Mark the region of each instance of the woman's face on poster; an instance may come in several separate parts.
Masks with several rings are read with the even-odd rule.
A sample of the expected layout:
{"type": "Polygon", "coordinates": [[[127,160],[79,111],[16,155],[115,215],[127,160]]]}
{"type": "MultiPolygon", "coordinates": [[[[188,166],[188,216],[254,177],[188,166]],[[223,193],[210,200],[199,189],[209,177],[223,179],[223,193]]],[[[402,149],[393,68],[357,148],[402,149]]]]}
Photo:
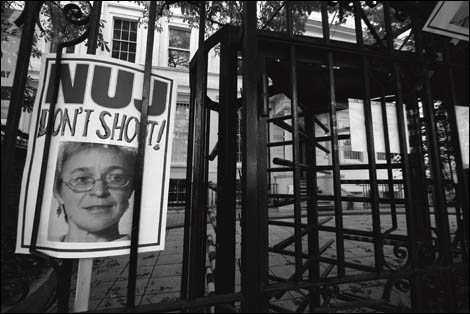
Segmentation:
{"type": "Polygon", "coordinates": [[[98,232],[118,223],[129,205],[129,198],[133,189],[131,165],[126,165],[125,159],[121,154],[103,149],[96,148],[78,152],[72,156],[64,163],[61,177],[62,181],[59,198],[59,202],[63,203],[69,221],[74,223],[81,229],[90,232],[98,232]]]}

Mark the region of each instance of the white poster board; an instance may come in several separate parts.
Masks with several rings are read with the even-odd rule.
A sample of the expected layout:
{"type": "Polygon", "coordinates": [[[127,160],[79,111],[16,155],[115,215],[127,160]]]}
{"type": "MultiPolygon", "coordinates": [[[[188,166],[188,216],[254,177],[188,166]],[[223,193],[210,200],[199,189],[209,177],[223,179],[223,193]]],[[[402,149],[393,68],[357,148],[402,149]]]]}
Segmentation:
{"type": "Polygon", "coordinates": [[[464,168],[469,168],[469,111],[469,107],[459,106],[455,106],[455,111],[458,131],[463,167],[464,168]]]}
{"type": "MultiPolygon", "coordinates": [[[[23,176],[17,234],[17,253],[29,253],[36,207],[40,209],[36,249],[48,255],[59,258],[86,258],[129,254],[135,179],[134,170],[137,149],[144,70],[143,66],[108,58],[101,58],[94,55],[65,55],[62,60],[62,76],[55,113],[44,186],[39,186],[49,109],[52,97],[53,73],[52,69],[55,65],[55,55],[47,54],[43,57],[40,83],[35,103],[26,163],[23,176]],[[42,190],[42,203],[38,204],[38,196],[42,190]]],[[[152,73],[143,177],[139,242],[138,253],[164,249],[171,148],[176,100],[176,86],[173,80],[152,73]]]]}
{"type": "Polygon", "coordinates": [[[430,32],[462,40],[469,41],[469,1],[439,1],[423,27],[424,31],[430,32]]]}
{"type": "MultiPolygon", "coordinates": [[[[349,111],[349,116],[351,140],[351,149],[354,151],[367,151],[366,129],[365,122],[364,105],[362,100],[354,99],[348,99],[349,111]]],[[[382,107],[380,102],[376,101],[371,101],[371,108],[373,128],[374,146],[376,152],[386,152],[385,147],[384,130],[382,114],[382,107]]],[[[388,130],[390,145],[390,153],[400,153],[398,126],[398,121],[396,107],[394,103],[385,103],[386,107],[388,130]]],[[[406,127],[405,130],[406,134],[407,148],[409,153],[409,143],[408,128],[406,127]]],[[[407,126],[405,106],[403,106],[405,121],[404,125],[407,126]]]]}

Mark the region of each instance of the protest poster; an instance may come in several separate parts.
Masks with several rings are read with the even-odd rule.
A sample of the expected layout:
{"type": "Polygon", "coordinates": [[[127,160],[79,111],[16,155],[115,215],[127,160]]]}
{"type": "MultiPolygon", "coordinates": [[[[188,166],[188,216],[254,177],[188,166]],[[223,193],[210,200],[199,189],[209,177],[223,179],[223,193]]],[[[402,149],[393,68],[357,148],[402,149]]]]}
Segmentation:
{"type": "Polygon", "coordinates": [[[459,40],[464,40],[469,41],[469,1],[438,1],[423,27],[423,30],[429,32],[453,38],[459,40]]]}
{"type": "MultiPolygon", "coordinates": [[[[366,129],[365,122],[364,105],[362,100],[354,99],[348,99],[350,128],[351,132],[351,146],[353,151],[367,151],[366,129]]],[[[374,147],[376,152],[386,152],[385,146],[384,129],[382,114],[382,106],[380,102],[376,101],[371,101],[372,124],[374,140],[374,147]]],[[[390,146],[390,153],[400,153],[398,126],[398,121],[395,103],[386,103],[385,106],[386,107],[388,131],[390,146]]],[[[408,152],[409,154],[409,142],[408,129],[406,127],[405,130],[408,152]]],[[[404,125],[407,126],[405,106],[403,109],[404,113],[405,121],[404,125]]]]}
{"type": "Polygon", "coordinates": [[[39,226],[37,234],[36,249],[48,255],[59,258],[89,258],[129,254],[135,180],[142,180],[142,192],[139,240],[139,253],[164,249],[171,148],[176,100],[176,88],[174,80],[151,73],[151,79],[143,178],[134,177],[134,168],[137,152],[144,71],[144,67],[115,59],[101,58],[94,55],[67,55],[62,57],[60,87],[53,119],[53,125],[44,185],[39,187],[44,153],[49,110],[52,101],[55,63],[55,54],[43,55],[40,84],[34,107],[27,157],[23,175],[18,222],[16,252],[28,254],[30,249],[36,208],[39,208],[39,226]]]}

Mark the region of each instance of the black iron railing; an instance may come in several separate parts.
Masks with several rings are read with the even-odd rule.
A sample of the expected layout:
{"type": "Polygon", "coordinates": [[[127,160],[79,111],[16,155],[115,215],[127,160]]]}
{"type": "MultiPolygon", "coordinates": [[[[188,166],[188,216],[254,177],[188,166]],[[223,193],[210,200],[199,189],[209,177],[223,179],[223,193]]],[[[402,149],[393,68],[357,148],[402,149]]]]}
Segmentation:
{"type": "MultiPolygon", "coordinates": [[[[256,2],[243,2],[243,24],[241,28],[226,26],[205,41],[206,2],[196,3],[200,10],[199,48],[190,65],[190,82],[191,90],[188,138],[183,264],[180,299],[170,303],[136,305],[136,288],[141,181],[136,185],[126,307],[119,311],[195,311],[215,306],[215,311],[234,311],[234,303],[240,303],[241,312],[294,311],[329,311],[365,308],[388,312],[402,311],[390,299],[394,287],[411,300],[407,311],[424,312],[439,308],[452,312],[460,299],[457,288],[468,285],[468,174],[463,168],[454,107],[466,96],[456,86],[456,70],[463,68],[468,75],[468,60],[458,59],[448,41],[434,38],[440,47],[446,46],[442,60],[430,59],[416,7],[408,8],[412,19],[407,28],[412,30],[416,45],[415,52],[403,53],[393,47],[396,33],[392,28],[392,11],[406,10],[406,5],[383,2],[385,35],[381,36],[367,19],[360,2],[321,2],[322,38],[295,37],[292,16],[296,3],[285,2],[275,13],[285,15],[286,31],[277,33],[258,30],[256,2]],[[367,152],[367,163],[341,164],[339,141],[351,137],[339,132],[337,112],[349,97],[362,100],[367,152]],[[434,105],[436,100],[441,101],[447,113],[447,142],[452,148],[458,185],[450,184],[442,176],[443,170],[434,105]],[[337,6],[340,13],[354,16],[356,43],[333,41],[328,16],[329,7],[337,6]],[[208,98],[208,52],[219,43],[220,51],[219,103],[208,98]],[[368,203],[368,229],[350,225],[345,212],[349,203],[368,203]],[[385,107],[391,101],[395,107],[400,162],[391,160],[391,136],[388,125],[391,120],[385,107]],[[347,289],[354,284],[365,285],[381,282],[382,294],[374,299],[347,289]],[[240,292],[235,292],[236,246],[236,223],[241,228],[240,292]],[[292,218],[285,220],[269,219],[269,208],[274,206],[292,206],[292,218]],[[215,288],[206,295],[207,253],[216,257],[218,270],[210,272],[215,288]],[[282,116],[274,115],[272,96],[282,94],[288,99],[290,108],[282,116]],[[331,194],[319,193],[319,173],[331,175],[331,194]],[[273,255],[286,259],[284,274],[274,274],[270,263],[273,255]],[[298,301],[289,310],[275,302],[287,293],[296,294],[298,301]],[[208,162],[218,156],[217,185],[208,180],[208,162]],[[270,142],[270,125],[274,125],[290,136],[270,142]],[[358,184],[365,187],[361,196],[343,192],[346,184],[358,184]],[[385,143],[385,163],[376,161],[376,141],[385,143]],[[319,210],[321,201],[330,201],[331,215],[320,220],[319,210]],[[350,254],[350,250],[366,245],[365,264],[350,254]],[[218,142],[213,152],[209,151],[209,133],[213,128],[218,128],[218,142]],[[382,116],[374,121],[371,99],[380,99],[382,116]],[[364,42],[362,27],[363,21],[376,42],[374,47],[364,42]],[[289,178],[292,190],[285,194],[276,174],[289,178]],[[449,230],[450,207],[456,208],[457,230],[449,230]],[[242,57],[242,99],[238,97],[239,51],[242,57]],[[213,223],[217,249],[213,251],[214,241],[208,244],[208,223],[213,223]],[[379,139],[373,130],[377,122],[383,126],[385,137],[379,139]],[[330,156],[327,164],[317,161],[317,150],[330,156]],[[277,147],[286,147],[283,158],[278,158],[271,151],[277,147]],[[219,126],[210,126],[210,112],[218,114],[219,126]],[[283,228],[283,237],[270,238],[274,228],[283,228]],[[328,115],[328,123],[323,123],[315,117],[319,113],[328,115]],[[237,185],[237,163],[241,162],[240,190],[237,185]],[[357,172],[366,173],[366,179],[345,176],[357,172]],[[237,129],[237,110],[241,110],[241,122],[237,129]],[[398,207],[404,210],[404,220],[399,219],[398,207]],[[241,207],[240,219],[237,223],[237,204],[241,207]],[[410,152],[407,143],[407,128],[410,132],[410,152]],[[395,256],[399,263],[390,263],[389,256],[395,256]],[[237,198],[237,189],[241,191],[241,202],[237,198]]],[[[23,35],[14,86],[14,90],[24,90],[34,26],[34,17],[40,5],[26,0],[23,35]]],[[[17,135],[21,92],[12,97],[2,158],[2,191],[6,185],[17,135]]],[[[61,265],[55,264],[59,274],[58,311],[67,312],[72,261],[64,260],[61,265]]],[[[143,94],[148,95],[153,51],[156,3],[152,1],[150,6],[143,94]]],[[[148,98],[144,97],[139,135],[139,160],[136,170],[137,177],[142,177],[148,98]]],[[[90,43],[96,42],[100,2],[96,1],[89,38],[90,43]]],[[[59,74],[61,50],[68,44],[59,44],[56,70],[59,74]]],[[[7,209],[2,198],[2,218],[7,209]]],[[[55,90],[57,95],[59,78],[57,73],[55,90]]],[[[36,253],[34,237],[31,252],[36,253]]],[[[354,153],[351,158],[362,157],[354,153]]]]}

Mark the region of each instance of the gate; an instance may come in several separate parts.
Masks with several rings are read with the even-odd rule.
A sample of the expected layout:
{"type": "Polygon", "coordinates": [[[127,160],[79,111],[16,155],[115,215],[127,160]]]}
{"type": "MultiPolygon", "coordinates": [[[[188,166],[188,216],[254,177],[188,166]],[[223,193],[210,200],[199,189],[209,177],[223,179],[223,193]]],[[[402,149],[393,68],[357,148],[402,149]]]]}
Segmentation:
{"type": "MultiPolygon", "coordinates": [[[[468,170],[463,169],[454,105],[468,105],[468,43],[466,56],[442,38],[434,38],[433,47],[446,47],[438,55],[428,46],[421,28],[423,22],[413,5],[403,8],[391,7],[392,3],[383,2],[386,37],[382,39],[368,22],[358,1],[349,7],[343,3],[321,1],[322,38],[294,36],[290,2],[285,3],[287,32],[279,33],[257,30],[256,2],[246,1],[244,5],[244,22],[241,28],[226,26],[204,42],[204,14],[201,14],[199,49],[190,65],[191,98],[181,299],[171,303],[135,306],[137,242],[131,251],[127,311],[195,311],[215,306],[216,312],[305,312],[330,312],[354,310],[389,312],[453,312],[468,305],[468,170]],[[355,19],[356,43],[333,41],[328,20],[328,5],[340,5],[342,10],[350,10],[355,19]],[[346,163],[343,153],[359,124],[344,126],[340,121],[354,110],[353,103],[360,104],[366,155],[360,162],[346,163]],[[395,33],[392,29],[391,9],[403,10],[412,16],[409,26],[414,35],[416,51],[404,53],[394,48],[395,33]],[[220,44],[219,103],[207,98],[208,52],[220,44]],[[218,142],[215,150],[209,147],[210,111],[218,112],[218,142]],[[237,167],[237,110],[241,110],[241,172],[237,167]],[[208,180],[208,162],[218,156],[217,186],[208,180]],[[365,44],[361,28],[362,21],[367,24],[376,42],[372,47],[365,44]],[[237,217],[237,173],[241,183],[241,214],[237,217]],[[441,146],[448,146],[450,168],[442,162],[441,146]],[[352,185],[367,186],[367,193],[352,193],[346,188],[352,185]],[[215,254],[213,239],[208,237],[208,215],[215,229],[215,254]],[[218,262],[216,272],[206,265],[207,253],[218,262]],[[206,279],[214,277],[215,291],[206,292],[206,279]],[[239,56],[242,64],[242,86],[238,85],[239,56]],[[377,138],[376,128],[382,126],[383,138],[377,138]],[[287,210],[289,215],[275,215],[276,210],[287,210]],[[279,172],[287,179],[287,184],[279,182],[279,172]],[[216,217],[208,208],[215,201],[216,217]],[[348,215],[361,206],[361,215],[348,215]],[[274,136],[275,132],[284,134],[283,140],[274,136]],[[454,175],[444,177],[451,170],[454,175]]],[[[360,155],[353,150],[346,155],[357,160],[360,155]]],[[[59,268],[67,279],[67,262],[59,268]]]]}
{"type": "MultiPolygon", "coordinates": [[[[347,43],[331,40],[327,2],[322,2],[323,38],[310,38],[293,35],[291,16],[287,15],[287,33],[256,31],[256,6],[247,2],[247,15],[242,29],[225,27],[205,42],[192,64],[192,137],[193,169],[187,171],[192,183],[186,209],[193,209],[191,221],[197,222],[188,231],[199,245],[192,244],[186,253],[189,273],[200,271],[203,265],[191,264],[192,250],[198,252],[204,248],[205,222],[205,208],[205,193],[200,193],[201,187],[207,186],[204,175],[209,148],[206,140],[208,110],[217,111],[219,116],[216,250],[217,270],[215,277],[215,294],[234,292],[235,233],[236,127],[237,109],[241,102],[242,167],[241,246],[241,310],[263,312],[309,311],[324,312],[358,309],[389,312],[456,309],[466,302],[465,292],[457,287],[468,286],[468,204],[465,179],[457,137],[457,130],[453,106],[467,103],[468,94],[456,88],[453,45],[447,43],[443,59],[429,59],[429,47],[424,47],[420,16],[412,14],[411,28],[415,36],[416,52],[402,53],[394,48],[390,3],[383,2],[386,36],[382,40],[374,31],[357,1],[350,9],[355,15],[356,43],[347,43]],[[352,99],[358,99],[362,106],[364,137],[367,156],[357,163],[346,163],[341,153],[359,124],[341,126],[345,111],[353,111],[352,99]],[[220,96],[217,104],[206,97],[207,52],[220,43],[220,96]],[[291,191],[271,190],[279,172],[290,178],[291,191]],[[362,20],[369,26],[377,42],[375,49],[365,45],[361,28],[362,20]],[[237,98],[237,57],[241,56],[243,72],[242,96],[237,98]],[[362,217],[368,224],[355,224],[348,210],[365,205],[362,217]],[[445,166],[442,145],[451,146],[455,167],[445,166]],[[290,208],[292,214],[277,220],[271,207],[290,208]],[[347,185],[359,185],[368,192],[359,195],[347,192],[347,185]],[[319,215],[325,200],[333,206],[329,216],[319,215]],[[382,125],[384,138],[378,138],[374,128],[382,125]],[[459,178],[454,182],[448,175],[453,167],[459,178]],[[285,134],[282,141],[272,135],[280,130],[285,134]],[[357,255],[360,247],[369,254],[357,255]],[[277,267],[280,260],[289,266],[277,267]],[[323,153],[329,161],[318,159],[323,153]],[[332,187],[325,189],[324,180],[332,187]],[[384,148],[376,148],[382,141],[384,148]]],[[[188,282],[188,291],[202,290],[201,277],[188,282]]],[[[347,156],[360,156],[353,151],[347,156]]]]}

